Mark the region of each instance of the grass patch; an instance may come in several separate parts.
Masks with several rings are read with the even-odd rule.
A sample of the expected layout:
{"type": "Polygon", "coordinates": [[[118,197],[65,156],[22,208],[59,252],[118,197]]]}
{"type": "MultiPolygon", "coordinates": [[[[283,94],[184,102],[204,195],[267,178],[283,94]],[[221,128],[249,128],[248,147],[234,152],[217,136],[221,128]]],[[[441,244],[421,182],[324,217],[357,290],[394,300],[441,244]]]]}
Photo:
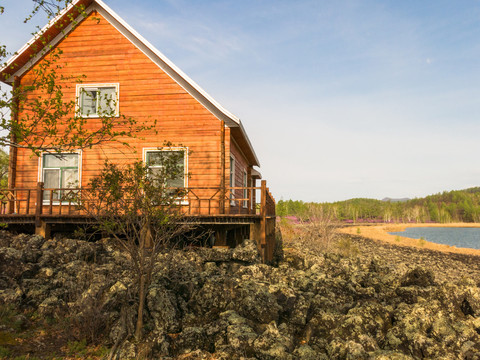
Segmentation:
{"type": "Polygon", "coordinates": [[[86,340],[84,339],[80,341],[72,341],[67,343],[68,355],[79,355],[83,356],[86,355],[87,351],[87,347],[86,340]]]}
{"type": "Polygon", "coordinates": [[[359,254],[359,250],[357,246],[353,244],[352,240],[348,237],[343,237],[338,240],[337,245],[338,252],[345,256],[349,257],[353,257],[358,255],[359,254]]]}
{"type": "Polygon", "coordinates": [[[66,355],[72,357],[79,358],[77,357],[84,358],[103,358],[109,353],[109,349],[103,346],[91,346],[87,345],[87,341],[84,339],[80,341],[71,341],[67,343],[65,351],[66,355]]]}
{"type": "Polygon", "coordinates": [[[0,325],[3,325],[16,331],[20,331],[24,322],[24,317],[19,313],[18,313],[13,305],[0,304],[0,325]]]}
{"type": "Polygon", "coordinates": [[[2,346],[0,346],[0,359],[7,358],[9,357],[11,353],[10,350],[2,346]]]}
{"type": "Polygon", "coordinates": [[[420,239],[418,239],[418,245],[422,247],[426,244],[426,241],[424,237],[420,237],[420,239]]]}
{"type": "Polygon", "coordinates": [[[17,343],[15,336],[8,332],[2,331],[0,331],[0,346],[7,345],[16,345],[17,343]]]}
{"type": "Polygon", "coordinates": [[[401,242],[401,238],[398,234],[396,237],[395,235],[395,241],[397,242],[401,242]]]}

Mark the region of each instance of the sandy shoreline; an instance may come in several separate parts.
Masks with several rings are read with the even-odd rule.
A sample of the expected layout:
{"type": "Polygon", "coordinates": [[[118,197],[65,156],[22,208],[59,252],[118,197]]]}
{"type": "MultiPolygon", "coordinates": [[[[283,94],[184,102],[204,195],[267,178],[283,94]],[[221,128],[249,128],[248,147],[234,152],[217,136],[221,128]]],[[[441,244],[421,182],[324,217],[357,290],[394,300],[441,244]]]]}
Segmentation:
{"type": "Polygon", "coordinates": [[[387,234],[390,232],[397,232],[402,231],[409,227],[469,227],[480,228],[480,223],[461,223],[441,224],[422,223],[418,224],[392,224],[370,225],[355,225],[342,228],[339,231],[347,234],[360,236],[400,246],[406,246],[452,253],[474,255],[480,256],[480,249],[459,248],[452,246],[433,243],[425,240],[412,239],[395,235],[387,234]]]}

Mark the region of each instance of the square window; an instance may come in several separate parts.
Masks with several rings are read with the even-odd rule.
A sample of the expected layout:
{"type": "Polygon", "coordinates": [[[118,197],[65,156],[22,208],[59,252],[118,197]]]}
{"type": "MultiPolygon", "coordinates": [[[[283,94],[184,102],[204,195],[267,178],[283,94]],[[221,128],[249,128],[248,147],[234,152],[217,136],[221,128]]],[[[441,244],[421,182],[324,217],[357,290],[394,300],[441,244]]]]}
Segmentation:
{"type": "Polygon", "coordinates": [[[118,116],[118,85],[97,85],[99,86],[91,85],[77,85],[78,105],[78,111],[80,116],[85,117],[109,117],[118,116]]]}
{"type": "Polygon", "coordinates": [[[59,189],[57,190],[48,190],[44,192],[44,201],[55,200],[61,200],[65,190],[58,190],[60,189],[75,188],[79,186],[79,154],[67,153],[69,154],[43,154],[42,171],[42,177],[44,184],[44,188],[49,189],[59,189]]]}
{"type": "MultiPolygon", "coordinates": [[[[152,174],[152,175],[165,180],[165,186],[169,188],[186,188],[186,170],[185,172],[186,164],[186,155],[184,149],[180,150],[150,150],[146,152],[146,163],[152,174]],[[164,168],[175,169],[174,174],[168,173],[164,173],[164,168]]],[[[176,190],[172,189],[173,193],[176,190]]]]}

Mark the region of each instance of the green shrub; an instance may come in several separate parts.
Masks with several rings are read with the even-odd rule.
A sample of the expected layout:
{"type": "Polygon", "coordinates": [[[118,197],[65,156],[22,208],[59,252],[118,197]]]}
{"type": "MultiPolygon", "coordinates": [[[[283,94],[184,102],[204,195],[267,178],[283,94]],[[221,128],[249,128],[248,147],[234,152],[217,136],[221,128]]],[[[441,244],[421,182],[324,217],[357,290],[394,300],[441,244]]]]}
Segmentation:
{"type": "Polygon", "coordinates": [[[9,357],[11,352],[10,351],[10,350],[2,346],[0,346],[0,359],[7,358],[9,357]]]}
{"type": "Polygon", "coordinates": [[[338,251],[343,255],[349,257],[353,257],[358,255],[359,251],[358,247],[353,244],[352,240],[348,237],[343,237],[338,241],[337,245],[338,251]]]}
{"type": "Polygon", "coordinates": [[[69,355],[85,355],[87,351],[86,339],[84,339],[80,341],[69,341],[67,345],[69,355]]]}

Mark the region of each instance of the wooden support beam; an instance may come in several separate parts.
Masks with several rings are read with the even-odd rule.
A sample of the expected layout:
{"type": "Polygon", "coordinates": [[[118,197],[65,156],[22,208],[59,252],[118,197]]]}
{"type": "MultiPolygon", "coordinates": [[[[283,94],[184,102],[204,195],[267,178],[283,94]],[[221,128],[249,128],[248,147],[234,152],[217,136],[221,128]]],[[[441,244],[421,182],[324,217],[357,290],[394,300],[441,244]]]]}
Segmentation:
{"type": "Polygon", "coordinates": [[[40,220],[40,226],[37,226],[36,224],[35,230],[35,234],[43,236],[46,239],[50,239],[51,235],[51,225],[42,220],[40,220]]]}
{"type": "Polygon", "coordinates": [[[43,210],[43,188],[44,184],[43,182],[39,182],[37,183],[36,194],[36,198],[35,219],[35,226],[40,228],[41,224],[41,217],[43,210]]]}

